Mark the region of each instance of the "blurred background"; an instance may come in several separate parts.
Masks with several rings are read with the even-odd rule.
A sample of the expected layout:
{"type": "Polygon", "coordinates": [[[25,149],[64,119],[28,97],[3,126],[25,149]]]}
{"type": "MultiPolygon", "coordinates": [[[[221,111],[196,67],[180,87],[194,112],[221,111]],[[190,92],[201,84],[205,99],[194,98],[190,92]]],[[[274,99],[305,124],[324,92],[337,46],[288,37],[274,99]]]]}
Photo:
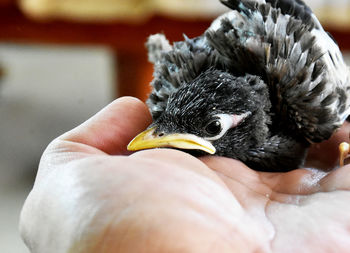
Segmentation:
{"type": "MultiPolygon", "coordinates": [[[[29,253],[19,236],[18,229],[18,219],[21,207],[32,186],[41,154],[49,142],[54,138],[84,121],[118,96],[131,95],[145,100],[149,88],[148,83],[152,77],[152,66],[148,63],[144,44],[148,35],[153,33],[162,32],[172,41],[181,40],[183,32],[190,37],[200,35],[206,29],[214,18],[227,10],[216,0],[66,0],[0,0],[0,252],[9,253],[29,253]]],[[[307,2],[314,10],[324,26],[329,30],[338,42],[346,58],[349,59],[350,39],[350,0],[308,0],[307,2]]]]}

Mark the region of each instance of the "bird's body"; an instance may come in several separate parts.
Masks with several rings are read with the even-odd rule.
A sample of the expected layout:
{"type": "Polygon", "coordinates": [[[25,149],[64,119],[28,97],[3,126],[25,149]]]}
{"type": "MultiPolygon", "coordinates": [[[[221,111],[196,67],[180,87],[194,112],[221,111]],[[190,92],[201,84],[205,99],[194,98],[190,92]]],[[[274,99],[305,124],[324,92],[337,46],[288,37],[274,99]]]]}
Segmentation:
{"type": "MultiPolygon", "coordinates": [[[[211,153],[241,160],[254,169],[268,171],[284,171],[294,169],[302,164],[308,147],[313,142],[318,142],[328,139],[332,134],[344,121],[350,112],[350,91],[349,73],[337,44],[324,30],[311,10],[300,0],[221,0],[233,10],[216,19],[203,35],[192,39],[185,37],[184,41],[176,42],[172,45],[160,34],[151,36],[148,42],[149,56],[155,67],[153,84],[153,89],[147,102],[153,117],[152,130],[147,138],[160,138],[164,135],[185,134],[202,139],[201,144],[186,146],[174,145],[169,140],[162,142],[159,146],[171,146],[182,149],[198,149],[208,152],[203,146],[210,147],[211,153]]],[[[140,148],[158,147],[149,144],[140,148]]]]}

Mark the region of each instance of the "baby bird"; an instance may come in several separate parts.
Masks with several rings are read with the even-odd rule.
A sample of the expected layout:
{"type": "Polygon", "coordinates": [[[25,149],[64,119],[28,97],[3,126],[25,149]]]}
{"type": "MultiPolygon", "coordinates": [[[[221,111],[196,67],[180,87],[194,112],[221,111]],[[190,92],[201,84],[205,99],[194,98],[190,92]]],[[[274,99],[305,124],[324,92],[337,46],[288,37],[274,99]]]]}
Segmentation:
{"type": "Polygon", "coordinates": [[[238,159],[255,170],[276,172],[296,169],[303,164],[307,150],[311,143],[320,142],[329,138],[342,124],[350,113],[349,84],[349,72],[337,44],[323,28],[309,7],[302,0],[220,0],[232,10],[217,18],[202,36],[191,39],[184,36],[184,40],[170,45],[163,34],[151,35],[147,43],[150,61],[154,63],[154,79],[152,83],[153,89],[147,102],[154,121],[149,128],[134,138],[128,146],[128,150],[136,150],[161,147],[170,147],[186,151],[197,155],[210,154],[238,159]]]}

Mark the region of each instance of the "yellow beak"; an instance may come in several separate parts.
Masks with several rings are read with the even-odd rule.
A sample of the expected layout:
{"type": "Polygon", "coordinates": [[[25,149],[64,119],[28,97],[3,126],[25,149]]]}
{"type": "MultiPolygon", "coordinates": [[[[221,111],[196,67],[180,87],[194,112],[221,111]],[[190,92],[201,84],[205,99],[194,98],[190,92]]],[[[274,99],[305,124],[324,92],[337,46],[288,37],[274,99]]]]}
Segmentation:
{"type": "Polygon", "coordinates": [[[158,135],[154,134],[155,128],[151,128],[146,130],[138,135],[128,144],[127,149],[130,151],[135,151],[145,149],[157,148],[162,147],[170,147],[184,149],[201,150],[213,155],[216,151],[215,147],[208,141],[206,140],[191,134],[179,134],[177,133],[165,135],[158,135]]]}

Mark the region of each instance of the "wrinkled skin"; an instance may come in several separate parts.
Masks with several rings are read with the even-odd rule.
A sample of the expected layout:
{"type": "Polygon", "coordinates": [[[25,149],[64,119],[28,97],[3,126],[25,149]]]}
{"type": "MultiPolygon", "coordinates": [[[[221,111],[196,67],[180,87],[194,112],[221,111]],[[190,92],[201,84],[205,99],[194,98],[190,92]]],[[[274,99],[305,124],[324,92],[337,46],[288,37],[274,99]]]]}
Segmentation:
{"type": "MultiPolygon", "coordinates": [[[[218,252],[349,252],[350,244],[350,166],[345,166],[329,173],[312,170],[300,169],[285,173],[264,173],[253,171],[238,161],[220,157],[205,157],[198,159],[179,151],[167,149],[142,151],[132,154],[127,153],[126,146],[131,139],[150,124],[151,118],[145,105],[134,98],[120,98],[82,125],[59,137],[50,144],[43,155],[34,187],[23,207],[20,223],[21,234],[29,248],[34,252],[218,252]]],[[[310,153],[309,164],[317,164],[326,167],[335,164],[339,141],[347,141],[350,127],[347,122],[331,140],[317,146],[310,153]]]]}

